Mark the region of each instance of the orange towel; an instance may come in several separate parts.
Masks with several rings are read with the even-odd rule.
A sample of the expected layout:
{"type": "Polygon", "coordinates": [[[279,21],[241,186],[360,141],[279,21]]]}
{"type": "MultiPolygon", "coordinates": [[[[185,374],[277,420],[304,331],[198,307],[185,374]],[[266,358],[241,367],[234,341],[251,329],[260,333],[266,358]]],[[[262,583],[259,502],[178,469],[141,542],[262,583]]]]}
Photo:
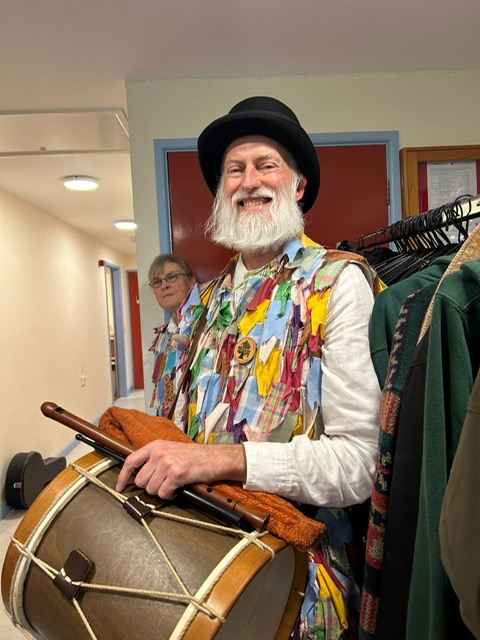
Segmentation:
{"type": "MultiPolygon", "coordinates": [[[[211,485],[228,497],[239,501],[245,505],[271,514],[266,530],[303,551],[317,545],[325,530],[325,525],[305,516],[288,501],[274,494],[246,491],[240,484],[223,482],[211,485]]],[[[192,442],[172,421],[166,418],[156,417],[134,409],[126,409],[118,407],[111,407],[101,416],[98,427],[113,436],[138,448],[155,439],[162,439],[188,443],[192,442]]]]}

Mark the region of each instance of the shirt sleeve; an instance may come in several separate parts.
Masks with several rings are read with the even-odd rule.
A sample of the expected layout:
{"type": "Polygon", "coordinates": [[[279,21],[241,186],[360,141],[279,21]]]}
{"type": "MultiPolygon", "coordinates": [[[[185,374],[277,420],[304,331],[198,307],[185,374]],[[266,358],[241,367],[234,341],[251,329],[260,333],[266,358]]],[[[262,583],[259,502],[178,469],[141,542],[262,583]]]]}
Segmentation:
{"type": "Polygon", "coordinates": [[[321,409],[325,432],[315,442],[305,435],[295,436],[290,443],[244,443],[247,462],[247,477],[244,487],[249,490],[265,491],[308,504],[329,507],[343,507],[363,502],[371,495],[372,485],[379,434],[381,392],[370,356],[369,337],[369,325],[374,299],[371,288],[360,266],[350,263],[340,275],[330,295],[322,356],[321,409]]]}

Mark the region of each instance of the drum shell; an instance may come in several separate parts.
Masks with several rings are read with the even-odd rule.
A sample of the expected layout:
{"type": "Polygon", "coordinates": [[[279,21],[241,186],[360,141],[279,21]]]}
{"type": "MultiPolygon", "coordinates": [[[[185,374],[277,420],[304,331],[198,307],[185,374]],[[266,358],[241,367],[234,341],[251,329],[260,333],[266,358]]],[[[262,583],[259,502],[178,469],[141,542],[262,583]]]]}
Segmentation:
{"type": "MultiPolygon", "coordinates": [[[[237,637],[288,638],[300,606],[307,577],[307,557],[268,533],[262,540],[275,551],[275,558],[250,543],[241,550],[210,592],[206,602],[228,620],[223,627],[219,620],[194,611],[181,636],[177,636],[179,621],[184,619],[186,605],[138,594],[134,596],[85,590],[79,597],[79,602],[99,640],[126,637],[133,640],[151,637],[158,639],[174,637],[234,639],[237,624],[244,625],[243,618],[252,615],[251,634],[237,637]],[[255,636],[256,625],[263,624],[262,615],[269,609],[274,609],[273,620],[267,620],[267,635],[255,636]],[[258,609],[252,616],[253,602],[258,609]]],[[[20,524],[14,537],[21,542],[33,545],[35,555],[54,567],[61,568],[72,549],[79,549],[95,563],[89,582],[127,587],[132,589],[178,592],[180,588],[171,571],[141,524],[135,521],[110,494],[91,482],[86,482],[72,467],[68,467],[39,496],[20,524]]],[[[25,569],[26,561],[14,545],[9,545],[2,573],[2,594],[7,611],[31,633],[50,640],[85,639],[91,638],[78,613],[45,573],[32,563],[25,569]]],[[[190,593],[197,593],[239,545],[235,536],[209,531],[204,528],[150,517],[147,521],[190,593]]],[[[87,469],[108,486],[115,486],[118,469],[106,458],[94,452],[76,462],[79,467],[87,469]]],[[[170,504],[164,509],[171,514],[211,522],[208,517],[193,510],[170,504]]]]}

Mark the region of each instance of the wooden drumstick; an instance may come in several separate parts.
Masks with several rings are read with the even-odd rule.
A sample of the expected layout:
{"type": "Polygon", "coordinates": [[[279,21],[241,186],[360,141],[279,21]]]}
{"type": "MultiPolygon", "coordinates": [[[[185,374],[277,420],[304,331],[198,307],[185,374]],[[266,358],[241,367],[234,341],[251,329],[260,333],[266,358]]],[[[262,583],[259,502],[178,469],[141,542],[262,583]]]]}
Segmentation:
{"type": "MultiPolygon", "coordinates": [[[[133,446],[118,439],[79,417],[69,412],[53,402],[44,402],[41,406],[42,413],[47,417],[57,421],[71,428],[107,449],[109,449],[123,457],[126,457],[136,450],[133,446]]],[[[211,501],[217,505],[235,512],[242,517],[252,527],[258,531],[264,531],[269,519],[269,514],[253,509],[242,503],[226,496],[216,489],[204,483],[196,483],[188,487],[202,498],[211,501]]]]}

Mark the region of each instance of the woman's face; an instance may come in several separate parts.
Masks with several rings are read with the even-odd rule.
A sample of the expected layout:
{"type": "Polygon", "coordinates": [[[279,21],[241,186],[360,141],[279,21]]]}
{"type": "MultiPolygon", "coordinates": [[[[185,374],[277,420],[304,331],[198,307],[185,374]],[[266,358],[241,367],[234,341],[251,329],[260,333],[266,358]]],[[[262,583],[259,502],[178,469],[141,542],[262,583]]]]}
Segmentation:
{"type": "Polygon", "coordinates": [[[187,295],[194,283],[194,277],[185,274],[178,264],[174,262],[166,261],[161,269],[155,276],[150,283],[158,303],[162,308],[171,311],[175,316],[179,307],[187,295]],[[173,281],[167,282],[166,278],[171,277],[173,273],[178,277],[173,281]]]}

